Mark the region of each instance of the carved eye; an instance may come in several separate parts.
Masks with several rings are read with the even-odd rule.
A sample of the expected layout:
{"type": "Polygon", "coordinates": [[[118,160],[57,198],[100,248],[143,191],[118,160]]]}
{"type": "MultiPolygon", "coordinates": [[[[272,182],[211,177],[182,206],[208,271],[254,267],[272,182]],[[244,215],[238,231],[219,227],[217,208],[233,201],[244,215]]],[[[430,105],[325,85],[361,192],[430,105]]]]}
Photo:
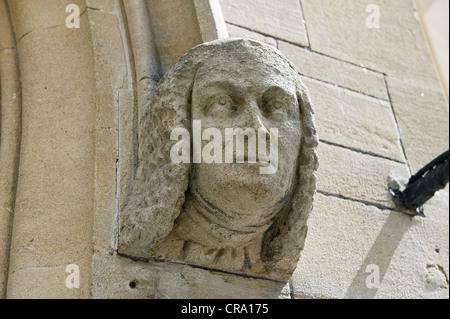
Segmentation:
{"type": "Polygon", "coordinates": [[[209,104],[207,109],[207,113],[213,115],[219,115],[220,113],[232,111],[236,110],[235,104],[233,100],[229,95],[225,94],[221,94],[212,98],[209,104]]]}
{"type": "Polygon", "coordinates": [[[271,109],[272,110],[278,110],[283,108],[283,102],[278,100],[274,100],[276,101],[270,101],[267,106],[270,112],[271,109]]]}
{"type": "Polygon", "coordinates": [[[274,100],[267,101],[264,106],[264,111],[267,115],[271,116],[282,115],[286,114],[289,104],[288,102],[283,99],[272,99],[274,100]]]}

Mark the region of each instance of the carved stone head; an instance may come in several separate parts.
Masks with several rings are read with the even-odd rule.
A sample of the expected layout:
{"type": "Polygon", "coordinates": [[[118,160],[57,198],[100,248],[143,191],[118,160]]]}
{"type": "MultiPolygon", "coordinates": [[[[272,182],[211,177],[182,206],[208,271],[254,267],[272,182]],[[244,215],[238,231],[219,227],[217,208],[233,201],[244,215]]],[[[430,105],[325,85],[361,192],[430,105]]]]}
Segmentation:
{"type": "Polygon", "coordinates": [[[316,184],[317,155],[316,151],[318,140],[316,134],[313,108],[306,89],[293,65],[275,48],[256,41],[244,39],[227,39],[199,45],[186,54],[161,80],[142,124],[144,135],[139,146],[139,162],[132,193],[120,216],[119,253],[136,258],[170,260],[238,274],[243,274],[287,281],[296,267],[307,233],[306,221],[311,210],[316,184]],[[185,146],[178,150],[188,152],[183,161],[174,161],[172,156],[175,143],[185,146]],[[187,133],[187,140],[176,142],[174,131],[187,133]]]}

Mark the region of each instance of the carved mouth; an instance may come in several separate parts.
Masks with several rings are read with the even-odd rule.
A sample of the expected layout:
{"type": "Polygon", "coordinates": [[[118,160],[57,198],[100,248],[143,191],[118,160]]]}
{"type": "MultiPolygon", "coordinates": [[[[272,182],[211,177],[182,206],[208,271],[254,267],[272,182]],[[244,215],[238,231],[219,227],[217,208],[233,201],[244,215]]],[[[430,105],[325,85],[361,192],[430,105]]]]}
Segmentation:
{"type": "Polygon", "coordinates": [[[236,157],[236,163],[240,163],[244,162],[245,164],[262,165],[269,165],[269,158],[267,157],[262,157],[258,159],[256,159],[256,162],[253,162],[249,163],[248,160],[248,156],[246,155],[244,156],[242,156],[236,157]]]}

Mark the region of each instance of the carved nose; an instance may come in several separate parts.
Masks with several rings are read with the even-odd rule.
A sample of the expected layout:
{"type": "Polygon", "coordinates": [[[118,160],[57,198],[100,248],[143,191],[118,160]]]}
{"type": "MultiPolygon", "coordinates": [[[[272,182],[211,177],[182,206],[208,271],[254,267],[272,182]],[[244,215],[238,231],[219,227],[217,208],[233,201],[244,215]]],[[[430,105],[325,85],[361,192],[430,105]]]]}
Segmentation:
{"type": "Polygon", "coordinates": [[[247,127],[256,129],[257,130],[260,128],[265,129],[263,130],[268,131],[267,128],[265,121],[258,104],[256,100],[252,100],[248,102],[248,106],[246,110],[245,115],[247,127]]]}

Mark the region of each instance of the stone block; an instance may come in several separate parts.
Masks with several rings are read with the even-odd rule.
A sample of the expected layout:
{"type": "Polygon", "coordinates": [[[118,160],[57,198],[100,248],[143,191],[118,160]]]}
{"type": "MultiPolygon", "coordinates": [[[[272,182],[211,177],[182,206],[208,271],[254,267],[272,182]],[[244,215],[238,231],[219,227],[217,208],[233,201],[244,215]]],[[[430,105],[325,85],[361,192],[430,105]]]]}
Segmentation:
{"type": "Polygon", "coordinates": [[[123,46],[118,20],[116,16],[95,10],[89,10],[89,17],[92,39],[94,48],[95,70],[96,75],[97,99],[97,125],[100,127],[115,127],[116,123],[116,112],[117,90],[130,85],[125,62],[125,54],[123,50],[111,50],[112,47],[117,48],[122,48],[123,46]]]}
{"type": "Polygon", "coordinates": [[[320,54],[311,51],[291,44],[283,41],[278,41],[278,47],[294,64],[299,72],[304,75],[313,78],[329,83],[336,84],[342,87],[369,95],[378,98],[386,100],[389,99],[383,74],[372,71],[362,67],[320,54]]]}
{"type": "Polygon", "coordinates": [[[91,228],[85,226],[86,221],[91,220],[92,202],[92,178],[94,158],[93,125],[95,118],[95,100],[93,71],[93,61],[90,55],[86,55],[92,48],[85,32],[72,32],[63,27],[35,31],[19,42],[19,53],[22,79],[23,107],[22,120],[23,125],[20,174],[22,178],[17,189],[14,239],[11,248],[21,260],[14,260],[14,269],[19,268],[22,263],[32,266],[54,264],[71,259],[85,248],[84,244],[91,235],[91,228]],[[49,52],[57,52],[52,58],[48,58],[49,52]],[[72,49],[72,43],[77,43],[77,50],[72,49]],[[50,228],[51,232],[43,231],[50,228]]]}
{"type": "Polygon", "coordinates": [[[156,0],[147,0],[154,39],[163,71],[166,72],[169,68],[175,64],[177,60],[185,54],[193,47],[203,42],[200,27],[198,23],[194,3],[191,1],[179,0],[165,1],[163,6],[162,1],[156,0]]]}
{"type": "Polygon", "coordinates": [[[99,10],[100,11],[110,13],[115,13],[116,8],[115,7],[115,0],[86,0],[86,4],[89,9],[99,10]]]}
{"type": "Polygon", "coordinates": [[[408,162],[411,168],[412,174],[416,173],[419,169],[444,152],[449,149],[449,111],[445,96],[440,86],[414,84],[401,78],[388,76],[387,80],[394,110],[399,126],[403,144],[408,162]]]}
{"type": "Polygon", "coordinates": [[[438,80],[436,70],[419,20],[414,7],[413,1],[407,0],[394,1],[384,0],[365,0],[357,1],[339,0],[331,2],[327,0],[301,0],[302,6],[310,41],[311,49],[355,64],[364,66],[385,74],[414,79],[416,82],[427,83],[438,80]],[[369,5],[375,5],[379,10],[379,28],[368,27],[367,20],[373,17],[374,12],[369,5]]]}
{"type": "MultiPolygon", "coordinates": [[[[33,272],[37,269],[67,264],[84,257],[90,258],[92,234],[94,152],[95,96],[94,62],[92,56],[92,44],[88,27],[87,15],[82,15],[81,20],[81,28],[76,31],[67,28],[63,25],[50,28],[38,28],[39,21],[34,20],[36,28],[19,41],[18,46],[21,73],[22,95],[22,134],[19,173],[11,248],[9,277],[12,284],[8,286],[8,292],[13,295],[19,291],[22,296],[44,296],[53,295],[54,287],[45,280],[52,275],[35,278],[33,272]],[[31,278],[42,283],[31,290],[31,278]]],[[[13,5],[12,16],[17,17],[20,10],[13,5]]],[[[89,274],[91,269],[83,268],[82,273],[89,274]]],[[[37,14],[31,19],[40,19],[37,14]]],[[[60,298],[68,295],[61,293],[60,298]]]]}
{"type": "Polygon", "coordinates": [[[308,41],[305,26],[303,22],[303,17],[300,2],[296,0],[283,0],[279,1],[263,0],[246,0],[242,1],[224,0],[220,0],[225,21],[236,25],[245,27],[252,30],[281,39],[304,46],[308,46],[308,41]]]}
{"type": "Polygon", "coordinates": [[[319,156],[321,160],[318,172],[318,190],[322,192],[346,197],[365,202],[392,208],[395,208],[395,204],[389,192],[387,182],[389,173],[394,170],[399,172],[403,176],[409,176],[406,164],[402,164],[389,160],[364,154],[340,147],[321,143],[319,147],[319,156]]]}
{"type": "Polygon", "coordinates": [[[420,217],[412,218],[404,214],[379,209],[373,206],[360,204],[353,201],[318,194],[315,199],[315,207],[309,220],[309,232],[304,250],[292,279],[295,298],[369,298],[409,298],[413,299],[430,298],[448,298],[448,246],[448,220],[439,222],[420,217]]]}
{"type": "Polygon", "coordinates": [[[193,0],[194,6],[195,6],[196,16],[199,25],[199,29],[203,42],[207,42],[215,40],[220,39],[228,38],[228,34],[221,8],[219,0],[193,0]]]}
{"type": "Polygon", "coordinates": [[[116,199],[115,195],[117,190],[116,183],[116,153],[111,151],[115,149],[116,145],[116,132],[114,128],[98,128],[96,131],[96,156],[95,179],[95,194],[93,228],[93,247],[98,250],[110,252],[116,245],[115,240],[117,231],[115,222],[116,212],[116,199]]]}
{"type": "Polygon", "coordinates": [[[1,16],[0,23],[0,51],[6,49],[11,49],[15,47],[15,41],[13,33],[11,29],[11,22],[9,18],[8,9],[5,0],[1,0],[3,1],[0,1],[0,18],[1,16]]]}
{"type": "Polygon", "coordinates": [[[273,38],[245,29],[231,24],[226,24],[228,32],[230,38],[248,38],[260,41],[266,43],[275,47],[277,46],[277,41],[273,38]]]}
{"type": "MultiPolygon", "coordinates": [[[[72,12],[66,12],[66,7],[71,4],[75,4],[79,7],[80,17],[85,14],[86,9],[86,5],[85,1],[79,0],[67,0],[57,1],[37,0],[35,1],[20,0],[8,2],[12,12],[16,12],[20,9],[20,14],[13,17],[15,29],[16,39],[20,40],[24,36],[33,31],[51,28],[58,26],[66,26],[66,19],[72,12]],[[45,11],[40,9],[45,6],[45,11]]],[[[72,29],[72,31],[76,32],[80,29],[72,29]]]]}
{"type": "Polygon", "coordinates": [[[93,298],[159,299],[248,299],[284,299],[289,298],[290,292],[288,286],[284,283],[260,279],[243,277],[225,273],[211,271],[186,265],[167,262],[146,262],[136,261],[116,255],[104,254],[95,254],[93,261],[93,279],[94,284],[92,288],[93,298]],[[131,282],[135,283],[134,288],[129,287],[131,282]]]}
{"type": "Polygon", "coordinates": [[[399,134],[393,114],[389,102],[373,98],[332,85],[304,77],[303,80],[309,91],[316,110],[316,116],[319,138],[325,141],[334,143],[373,154],[396,160],[401,162],[405,161],[401,147],[399,134]]]}
{"type": "Polygon", "coordinates": [[[117,189],[116,185],[117,131],[118,122],[117,115],[119,100],[119,90],[131,84],[128,76],[124,50],[114,50],[110,48],[123,48],[123,44],[120,31],[119,22],[117,16],[103,12],[108,8],[100,10],[89,10],[89,16],[92,39],[94,46],[93,54],[95,61],[97,103],[95,140],[96,138],[95,167],[95,194],[93,226],[93,249],[110,252],[115,246],[116,235],[114,236],[115,225],[114,219],[117,210],[115,197],[117,189]]]}
{"type": "Polygon", "coordinates": [[[26,267],[10,273],[8,283],[8,299],[25,299],[29,298],[38,299],[86,299],[91,297],[90,267],[91,261],[90,253],[89,256],[83,256],[75,260],[69,261],[63,264],[59,263],[54,265],[35,267],[26,267]],[[78,287],[73,285],[77,282],[72,279],[76,274],[73,268],[67,268],[70,264],[70,267],[77,266],[79,277],[78,287]]]}

